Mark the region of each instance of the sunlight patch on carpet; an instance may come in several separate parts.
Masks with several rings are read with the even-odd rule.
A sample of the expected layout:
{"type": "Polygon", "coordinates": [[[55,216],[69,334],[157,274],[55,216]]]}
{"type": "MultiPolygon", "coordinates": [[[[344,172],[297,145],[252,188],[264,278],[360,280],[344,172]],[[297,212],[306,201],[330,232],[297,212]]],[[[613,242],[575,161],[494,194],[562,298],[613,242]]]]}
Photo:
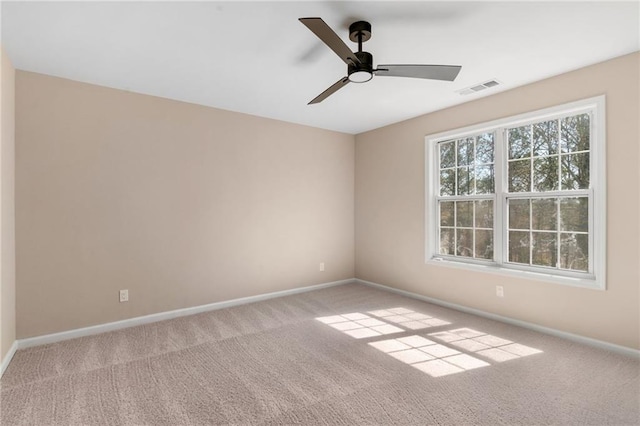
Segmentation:
{"type": "Polygon", "coordinates": [[[370,314],[406,328],[412,330],[422,329],[450,324],[449,322],[421,313],[410,310],[402,307],[394,308],[373,311],[369,311],[368,314],[370,314]]]}
{"type": "MultiPolygon", "coordinates": [[[[540,353],[541,350],[523,345],[491,334],[469,328],[457,328],[430,333],[426,336],[413,335],[391,339],[371,341],[367,344],[396,359],[434,377],[449,375],[492,365],[486,361],[502,362],[540,353]]],[[[316,320],[356,339],[365,339],[451,324],[450,322],[402,307],[369,311],[365,313],[355,312],[315,318],[316,320]]]]}
{"type": "Polygon", "coordinates": [[[490,365],[489,363],[459,351],[437,343],[422,336],[414,335],[406,337],[370,342],[369,345],[389,355],[402,362],[410,365],[434,377],[438,377],[461,372],[490,365]]]}
{"type": "Polygon", "coordinates": [[[360,339],[391,334],[407,331],[404,329],[372,317],[362,313],[356,312],[344,314],[317,318],[315,319],[354,338],[360,339]]]}
{"type": "Polygon", "coordinates": [[[433,338],[450,344],[465,351],[477,354],[497,362],[502,362],[540,353],[544,351],[517,343],[492,335],[468,328],[457,329],[434,333],[428,335],[433,338]]]}
{"type": "Polygon", "coordinates": [[[352,337],[360,339],[403,332],[409,330],[416,330],[442,326],[451,324],[450,322],[408,309],[400,307],[371,311],[367,313],[355,312],[315,318],[321,322],[352,337]]]}

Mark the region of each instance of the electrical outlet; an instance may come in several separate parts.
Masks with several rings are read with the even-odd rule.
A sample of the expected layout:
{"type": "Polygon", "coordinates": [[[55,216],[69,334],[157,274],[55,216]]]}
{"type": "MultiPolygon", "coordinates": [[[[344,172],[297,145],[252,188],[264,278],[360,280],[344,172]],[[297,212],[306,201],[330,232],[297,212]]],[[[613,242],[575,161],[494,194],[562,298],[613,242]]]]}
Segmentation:
{"type": "Polygon", "coordinates": [[[128,289],[123,289],[125,290],[120,290],[119,295],[119,301],[122,302],[128,302],[129,298],[128,291],[128,289]]]}
{"type": "Polygon", "coordinates": [[[322,261],[319,265],[319,271],[325,271],[325,263],[323,262],[322,261]]]}
{"type": "Polygon", "coordinates": [[[504,287],[502,286],[496,286],[496,293],[497,297],[503,298],[504,296],[504,287]]]}

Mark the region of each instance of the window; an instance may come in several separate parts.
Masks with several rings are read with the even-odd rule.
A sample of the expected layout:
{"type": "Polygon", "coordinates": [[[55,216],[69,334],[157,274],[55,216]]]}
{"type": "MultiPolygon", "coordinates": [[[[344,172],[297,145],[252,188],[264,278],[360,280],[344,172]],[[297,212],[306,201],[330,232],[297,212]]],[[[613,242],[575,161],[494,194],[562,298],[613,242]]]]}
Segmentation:
{"type": "Polygon", "coordinates": [[[453,266],[468,267],[574,285],[603,289],[605,277],[605,197],[604,96],[432,136],[426,137],[427,179],[427,261],[453,266]]]}

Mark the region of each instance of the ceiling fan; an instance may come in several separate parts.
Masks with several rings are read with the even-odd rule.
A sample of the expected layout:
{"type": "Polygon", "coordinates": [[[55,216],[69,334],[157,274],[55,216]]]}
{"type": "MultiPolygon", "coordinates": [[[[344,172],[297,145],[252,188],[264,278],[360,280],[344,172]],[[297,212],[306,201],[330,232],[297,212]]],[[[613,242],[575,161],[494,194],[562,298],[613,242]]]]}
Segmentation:
{"type": "Polygon", "coordinates": [[[380,65],[374,70],[373,65],[373,56],[368,52],[362,51],[362,44],[371,38],[371,23],[364,21],[358,21],[351,24],[349,28],[349,40],[358,43],[358,52],[353,52],[340,38],[321,18],[315,17],[298,19],[340,57],[347,65],[347,75],[339,80],[307,104],[314,104],[319,103],[346,85],[350,82],[363,83],[372,79],[374,75],[379,76],[407,77],[451,81],[455,80],[462,67],[449,65],[380,65]]]}

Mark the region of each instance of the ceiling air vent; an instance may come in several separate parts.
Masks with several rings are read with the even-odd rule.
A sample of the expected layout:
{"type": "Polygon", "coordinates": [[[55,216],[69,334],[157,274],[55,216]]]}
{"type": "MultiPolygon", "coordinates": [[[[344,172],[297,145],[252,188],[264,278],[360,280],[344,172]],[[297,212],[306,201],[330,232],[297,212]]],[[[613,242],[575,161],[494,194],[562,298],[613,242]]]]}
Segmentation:
{"type": "Polygon", "coordinates": [[[459,90],[458,93],[462,95],[466,95],[471,94],[496,86],[500,84],[497,80],[491,80],[486,82],[479,84],[463,89],[459,90]]]}

